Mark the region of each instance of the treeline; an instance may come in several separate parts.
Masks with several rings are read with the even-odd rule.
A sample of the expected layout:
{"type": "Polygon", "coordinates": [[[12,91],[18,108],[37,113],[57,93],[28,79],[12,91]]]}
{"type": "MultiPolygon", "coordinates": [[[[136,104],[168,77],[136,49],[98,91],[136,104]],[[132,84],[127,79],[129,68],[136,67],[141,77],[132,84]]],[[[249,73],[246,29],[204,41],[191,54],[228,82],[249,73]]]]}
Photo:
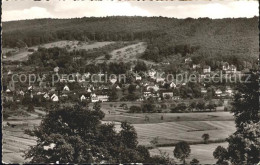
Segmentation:
{"type": "MultiPolygon", "coordinates": [[[[156,52],[155,44],[159,43],[159,55],[164,54],[167,56],[173,53],[178,53],[185,55],[194,51],[189,49],[176,46],[177,45],[191,45],[191,49],[200,46],[202,50],[207,52],[209,49],[214,56],[220,49],[223,55],[228,54],[233,54],[234,52],[241,53],[248,55],[252,54],[256,57],[258,50],[258,17],[251,18],[225,19],[214,20],[207,18],[191,19],[193,18],[181,19],[158,17],[117,17],[89,18],[83,17],[85,18],[63,19],[42,19],[18,21],[6,22],[3,23],[3,47],[20,47],[36,45],[59,40],[99,41],[121,41],[146,40],[149,44],[149,50],[152,52],[156,52]],[[174,46],[173,51],[171,46],[174,46]]],[[[155,55],[151,60],[156,60],[155,55]]]]}

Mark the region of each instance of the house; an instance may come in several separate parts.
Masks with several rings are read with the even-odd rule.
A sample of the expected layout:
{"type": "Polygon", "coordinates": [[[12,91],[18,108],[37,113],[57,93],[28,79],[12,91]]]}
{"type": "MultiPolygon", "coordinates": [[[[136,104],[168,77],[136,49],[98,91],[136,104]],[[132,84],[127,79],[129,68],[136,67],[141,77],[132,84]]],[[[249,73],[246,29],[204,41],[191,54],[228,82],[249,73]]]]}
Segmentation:
{"type": "Polygon", "coordinates": [[[63,91],[70,91],[69,87],[66,85],[65,85],[63,89],[63,91]]]}
{"type": "Polygon", "coordinates": [[[21,89],[19,92],[19,95],[24,96],[25,94],[21,89]]]}
{"type": "Polygon", "coordinates": [[[211,67],[209,66],[204,66],[203,69],[203,73],[210,73],[211,71],[211,67]]]}
{"type": "Polygon", "coordinates": [[[159,86],[157,85],[149,85],[146,87],[147,91],[151,90],[151,89],[156,92],[157,91],[159,90],[159,86]]]}
{"type": "Polygon", "coordinates": [[[143,97],[145,98],[147,98],[153,95],[152,94],[150,91],[145,91],[147,92],[143,92],[143,97]]]}
{"type": "Polygon", "coordinates": [[[148,71],[149,78],[150,76],[153,80],[155,78],[156,72],[154,69],[152,69],[148,71]]]}
{"type": "Polygon", "coordinates": [[[47,87],[47,83],[42,81],[39,82],[39,87],[42,88],[46,88],[47,87]]]}
{"type": "Polygon", "coordinates": [[[200,64],[193,64],[192,67],[193,69],[197,69],[201,68],[200,64]]]}
{"type": "Polygon", "coordinates": [[[68,80],[66,76],[61,76],[60,81],[61,82],[67,82],[68,80]]]}
{"type": "Polygon", "coordinates": [[[116,89],[119,89],[117,90],[121,89],[119,85],[118,86],[117,84],[116,89]]]}
{"type": "Polygon", "coordinates": [[[172,99],[175,100],[180,100],[180,96],[173,96],[172,99]]]}
{"type": "Polygon", "coordinates": [[[225,71],[229,69],[229,63],[228,62],[224,62],[222,66],[222,70],[225,71]]]}
{"type": "Polygon", "coordinates": [[[59,72],[59,67],[58,66],[54,68],[54,72],[57,73],[59,72]]]}
{"type": "Polygon", "coordinates": [[[96,95],[95,93],[91,95],[91,102],[96,102],[100,101],[103,102],[107,102],[109,98],[107,95],[96,95]]]}
{"type": "Polygon", "coordinates": [[[92,92],[90,88],[88,88],[87,91],[89,93],[91,93],[92,92]]]}
{"type": "Polygon", "coordinates": [[[185,63],[191,63],[192,61],[193,60],[189,57],[190,58],[185,58],[185,63]]]}
{"type": "Polygon", "coordinates": [[[227,87],[225,91],[225,92],[228,96],[232,96],[234,94],[233,90],[229,87],[227,87]]]}
{"type": "Polygon", "coordinates": [[[50,98],[48,93],[46,93],[42,96],[46,99],[49,99],[50,98]]]}
{"type": "Polygon", "coordinates": [[[160,82],[164,82],[165,78],[160,77],[156,77],[156,81],[157,83],[160,82]]]}
{"type": "Polygon", "coordinates": [[[236,66],[232,65],[230,65],[229,69],[226,70],[227,75],[228,74],[235,73],[237,72],[237,70],[236,66]]]}
{"type": "Polygon", "coordinates": [[[110,81],[113,85],[115,82],[117,82],[117,79],[115,78],[111,78],[110,81]]]}
{"type": "Polygon", "coordinates": [[[81,102],[82,101],[86,100],[86,98],[83,94],[80,98],[81,102]]]}
{"type": "Polygon", "coordinates": [[[13,96],[9,95],[8,95],[4,97],[4,100],[7,102],[13,102],[14,100],[13,96]]]}
{"type": "Polygon", "coordinates": [[[7,75],[11,75],[12,73],[12,71],[10,69],[7,74],[7,75]]]}
{"type": "Polygon", "coordinates": [[[207,92],[208,91],[204,88],[201,88],[201,92],[202,94],[206,94],[207,92]]]}
{"type": "Polygon", "coordinates": [[[81,60],[81,57],[79,56],[75,57],[73,57],[73,61],[75,61],[73,62],[81,60]]]}
{"type": "Polygon", "coordinates": [[[30,86],[29,85],[28,90],[32,90],[33,88],[34,87],[30,86]]]}
{"type": "Polygon", "coordinates": [[[168,98],[166,97],[172,98],[173,96],[173,92],[169,92],[165,91],[167,92],[162,92],[162,97],[164,98],[168,98]]]}
{"type": "Polygon", "coordinates": [[[142,77],[136,74],[135,76],[135,80],[138,81],[138,80],[141,81],[142,79],[142,77]]]}
{"type": "Polygon", "coordinates": [[[220,89],[217,89],[215,92],[215,93],[219,98],[221,96],[222,92],[220,89]]]}
{"type": "Polygon", "coordinates": [[[55,94],[54,93],[51,97],[51,100],[54,102],[58,102],[59,100],[58,96],[55,94]]]}
{"type": "Polygon", "coordinates": [[[176,84],[173,82],[172,82],[169,84],[170,88],[176,88],[176,84]]]}

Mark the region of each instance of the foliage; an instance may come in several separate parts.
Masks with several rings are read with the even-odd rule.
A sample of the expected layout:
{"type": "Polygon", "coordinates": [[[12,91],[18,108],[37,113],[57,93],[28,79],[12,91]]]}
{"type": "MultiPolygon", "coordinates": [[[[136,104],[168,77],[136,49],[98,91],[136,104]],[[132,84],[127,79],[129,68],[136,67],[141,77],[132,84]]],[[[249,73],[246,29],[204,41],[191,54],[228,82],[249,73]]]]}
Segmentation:
{"type": "Polygon", "coordinates": [[[32,130],[25,130],[26,134],[37,137],[37,145],[30,147],[30,150],[25,153],[25,158],[30,159],[30,163],[54,163],[58,161],[60,163],[122,163],[140,162],[147,163],[165,161],[165,159],[160,157],[151,157],[147,148],[143,146],[138,145],[137,134],[134,127],[125,122],[121,123],[121,129],[118,133],[115,130],[114,124],[101,124],[101,119],[104,119],[104,114],[100,109],[100,103],[95,103],[92,110],[83,107],[79,105],[72,107],[55,108],[46,115],[39,127],[32,130]]]}
{"type": "Polygon", "coordinates": [[[214,158],[219,160],[215,163],[218,164],[224,164],[225,163],[227,158],[227,154],[228,154],[226,149],[223,147],[222,146],[218,146],[213,153],[214,158]]]}
{"type": "Polygon", "coordinates": [[[190,163],[191,165],[195,165],[199,164],[199,160],[195,158],[193,158],[190,163]]]}
{"type": "Polygon", "coordinates": [[[209,138],[210,138],[209,134],[204,134],[202,135],[202,139],[203,139],[205,144],[208,143],[209,138]]]}
{"type": "Polygon", "coordinates": [[[185,159],[189,157],[191,151],[190,147],[188,143],[184,141],[180,141],[182,142],[178,142],[175,146],[175,148],[173,152],[175,158],[176,157],[178,159],[179,159],[184,162],[182,163],[185,164],[185,159]]]}
{"type": "Polygon", "coordinates": [[[142,112],[142,111],[141,107],[137,106],[134,106],[134,105],[130,107],[129,113],[138,113],[142,112]]]}
{"type": "Polygon", "coordinates": [[[227,160],[234,164],[257,164],[260,160],[260,130],[259,107],[259,83],[258,79],[259,75],[255,72],[250,72],[250,76],[247,82],[241,83],[238,87],[238,92],[235,96],[234,99],[232,112],[234,113],[237,131],[231,135],[227,140],[229,144],[226,152],[221,148],[218,147],[214,152],[216,157],[220,162],[226,159],[227,160]]]}

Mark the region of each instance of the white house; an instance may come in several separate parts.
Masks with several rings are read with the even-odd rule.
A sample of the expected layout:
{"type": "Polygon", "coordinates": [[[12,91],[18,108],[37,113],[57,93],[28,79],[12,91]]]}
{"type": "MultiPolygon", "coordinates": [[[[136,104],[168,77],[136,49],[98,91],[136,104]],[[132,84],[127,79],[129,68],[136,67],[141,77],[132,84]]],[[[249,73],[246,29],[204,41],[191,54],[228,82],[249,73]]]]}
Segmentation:
{"type": "Polygon", "coordinates": [[[25,95],[25,94],[21,89],[19,93],[19,94],[23,96],[25,95]]]}
{"type": "Polygon", "coordinates": [[[222,92],[220,89],[217,89],[215,92],[215,93],[217,96],[221,96],[222,92]]]}
{"type": "Polygon", "coordinates": [[[224,62],[222,66],[222,70],[225,71],[229,69],[229,63],[225,62],[224,62]]]}
{"type": "Polygon", "coordinates": [[[12,74],[12,71],[10,69],[7,74],[10,75],[12,74]]]}
{"type": "Polygon", "coordinates": [[[142,80],[142,77],[138,75],[136,75],[135,78],[136,81],[141,80],[142,80]]]}
{"type": "Polygon", "coordinates": [[[65,85],[63,89],[65,91],[70,91],[69,87],[66,85],[65,85]]]}
{"type": "Polygon", "coordinates": [[[80,98],[81,101],[86,100],[86,98],[83,94],[80,98]]]}
{"type": "Polygon", "coordinates": [[[156,80],[157,84],[159,82],[164,82],[165,78],[159,77],[157,77],[156,80]]]}
{"type": "Polygon", "coordinates": [[[113,85],[117,80],[116,78],[111,78],[110,81],[113,85]]]}
{"type": "Polygon", "coordinates": [[[91,97],[91,102],[98,102],[99,101],[103,102],[107,102],[109,97],[106,95],[100,95],[92,94],[91,97]]]}
{"type": "Polygon", "coordinates": [[[166,98],[168,95],[171,99],[173,96],[173,92],[163,92],[162,94],[163,98],[166,98]]]}
{"type": "Polygon", "coordinates": [[[152,93],[148,91],[147,92],[143,92],[143,96],[146,98],[150,97],[151,95],[152,97],[152,93]]]}
{"type": "Polygon", "coordinates": [[[118,84],[116,87],[116,89],[121,89],[118,84]]]}
{"type": "Polygon", "coordinates": [[[195,69],[202,67],[199,65],[201,64],[193,64],[192,68],[195,69]]]}
{"type": "Polygon", "coordinates": [[[226,73],[236,73],[237,71],[237,70],[236,66],[232,65],[231,64],[228,70],[226,70],[226,73]]]}
{"type": "Polygon", "coordinates": [[[154,79],[156,74],[156,71],[153,69],[152,69],[148,71],[148,75],[152,78],[154,79]]]}
{"type": "Polygon", "coordinates": [[[192,60],[190,57],[185,59],[185,63],[189,63],[193,61],[192,60]]]}
{"type": "Polygon", "coordinates": [[[207,90],[205,88],[201,88],[201,93],[203,94],[207,93],[207,90]]]}
{"type": "Polygon", "coordinates": [[[173,82],[170,83],[170,88],[176,88],[176,84],[173,82]]]}
{"type": "Polygon", "coordinates": [[[57,95],[55,94],[54,93],[51,97],[52,101],[55,102],[59,101],[59,99],[57,95]]]}
{"type": "Polygon", "coordinates": [[[203,69],[203,73],[210,73],[211,71],[211,67],[209,66],[204,66],[203,69]]]}
{"type": "Polygon", "coordinates": [[[148,90],[150,90],[151,89],[155,91],[155,92],[159,90],[159,86],[157,85],[150,85],[145,88],[148,90]]]}
{"type": "Polygon", "coordinates": [[[42,96],[46,99],[49,99],[50,98],[48,93],[46,93],[42,96]]]}
{"type": "Polygon", "coordinates": [[[54,68],[54,72],[58,73],[59,69],[58,65],[57,67],[54,68]]]}
{"type": "Polygon", "coordinates": [[[229,87],[227,87],[225,91],[226,94],[227,92],[227,95],[232,96],[233,94],[233,90],[229,87]]]}
{"type": "Polygon", "coordinates": [[[91,93],[92,92],[90,88],[88,88],[87,91],[89,93],[91,93]]]}

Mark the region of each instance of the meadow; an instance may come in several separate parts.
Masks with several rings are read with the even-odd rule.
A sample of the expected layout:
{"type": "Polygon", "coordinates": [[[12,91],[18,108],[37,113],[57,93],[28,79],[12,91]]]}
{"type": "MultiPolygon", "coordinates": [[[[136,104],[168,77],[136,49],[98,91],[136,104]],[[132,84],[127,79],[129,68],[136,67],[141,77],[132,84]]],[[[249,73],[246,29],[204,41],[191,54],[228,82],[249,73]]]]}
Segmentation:
{"type": "MultiPolygon", "coordinates": [[[[102,47],[111,44],[115,42],[84,42],[74,41],[62,40],[60,41],[59,41],[48,43],[30,47],[27,48],[29,49],[27,50],[32,49],[35,51],[39,48],[38,47],[50,48],[57,47],[62,48],[66,48],[70,51],[82,49],[89,50],[102,47]]],[[[5,59],[2,60],[6,61],[25,61],[27,60],[29,55],[33,53],[26,50],[21,50],[16,53],[15,53],[11,56],[10,56],[5,59]]],[[[11,49],[4,48],[5,50],[6,51],[11,50],[11,49]]]]}

